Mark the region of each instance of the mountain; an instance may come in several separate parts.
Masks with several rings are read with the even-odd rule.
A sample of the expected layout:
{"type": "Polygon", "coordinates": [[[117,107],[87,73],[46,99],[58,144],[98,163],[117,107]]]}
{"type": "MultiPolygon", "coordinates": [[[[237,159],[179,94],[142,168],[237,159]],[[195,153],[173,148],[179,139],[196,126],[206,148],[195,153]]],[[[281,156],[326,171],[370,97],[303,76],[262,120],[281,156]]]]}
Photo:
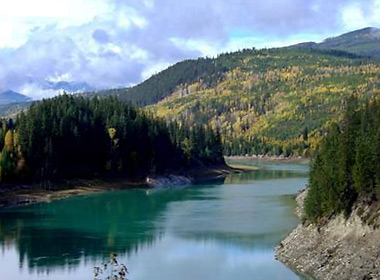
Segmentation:
{"type": "MultiPolygon", "coordinates": [[[[207,80],[199,79],[191,83],[178,85],[174,91],[157,103],[148,107],[150,111],[161,117],[181,123],[200,124],[209,124],[221,133],[224,144],[224,153],[228,155],[262,154],[281,155],[308,155],[314,151],[331,122],[341,119],[345,104],[345,99],[354,94],[361,100],[380,94],[380,65],[375,61],[363,58],[343,51],[312,49],[295,49],[281,48],[265,50],[247,50],[227,55],[227,61],[233,61],[233,67],[207,80]]],[[[213,62],[218,64],[218,57],[213,62]]]]}
{"type": "Polygon", "coordinates": [[[168,96],[176,90],[177,86],[184,84],[190,84],[200,79],[201,79],[206,83],[212,83],[212,81],[216,80],[225,72],[237,66],[235,61],[239,60],[236,53],[233,55],[223,54],[218,57],[218,59],[204,58],[199,58],[195,60],[187,60],[180,62],[153,76],[145,81],[133,87],[124,89],[114,89],[97,92],[98,95],[117,95],[123,101],[132,103],[141,106],[147,106],[158,102],[168,96]],[[232,61],[228,61],[231,57],[232,61]]]}
{"type": "Polygon", "coordinates": [[[368,28],[328,39],[320,44],[309,42],[290,47],[258,50],[254,49],[247,49],[236,52],[222,54],[214,58],[203,58],[182,61],[155,75],[138,85],[130,88],[106,90],[89,94],[83,96],[100,95],[114,95],[124,102],[145,107],[151,113],[168,120],[175,121],[182,125],[210,125],[221,134],[224,147],[224,153],[228,155],[261,154],[284,155],[308,155],[314,151],[331,122],[342,119],[346,99],[353,94],[362,101],[380,95],[380,65],[377,59],[361,55],[365,50],[369,51],[369,40],[374,44],[378,29],[368,28]],[[354,46],[362,46],[361,53],[351,53],[344,50],[354,46]],[[327,46],[335,46],[328,50],[327,46]]]}
{"type": "Polygon", "coordinates": [[[15,92],[11,90],[6,90],[8,91],[1,92],[0,95],[0,105],[4,105],[14,103],[19,103],[31,101],[31,98],[28,97],[22,94],[15,92]]]}
{"type": "MultiPolygon", "coordinates": [[[[202,80],[204,84],[210,86],[227,72],[240,66],[241,60],[251,51],[246,49],[240,52],[227,53],[219,55],[217,58],[201,58],[179,62],[134,87],[129,88],[108,90],[97,92],[97,94],[114,95],[119,96],[121,100],[143,106],[151,105],[160,101],[171,95],[176,89],[180,85],[190,84],[198,80],[202,80]]],[[[371,27],[347,33],[340,36],[328,38],[321,43],[307,42],[291,46],[286,48],[293,49],[310,49],[324,51],[335,55],[355,58],[359,56],[380,58],[380,29],[371,27]]]]}
{"type": "Polygon", "coordinates": [[[350,32],[336,37],[332,37],[327,39],[320,43],[310,42],[303,43],[296,45],[290,47],[297,48],[308,48],[329,49],[333,49],[340,50],[364,56],[369,56],[373,57],[380,58],[380,29],[372,27],[368,27],[366,28],[350,32]]]}

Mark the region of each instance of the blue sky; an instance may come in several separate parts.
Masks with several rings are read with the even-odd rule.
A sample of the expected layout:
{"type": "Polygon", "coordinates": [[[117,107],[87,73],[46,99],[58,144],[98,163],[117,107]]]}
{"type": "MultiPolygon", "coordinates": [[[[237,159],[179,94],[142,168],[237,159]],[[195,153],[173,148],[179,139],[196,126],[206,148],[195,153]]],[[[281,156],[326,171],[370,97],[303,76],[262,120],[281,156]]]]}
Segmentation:
{"type": "Polygon", "coordinates": [[[204,0],[181,1],[175,0],[0,0],[0,90],[13,89],[36,99],[53,95],[57,93],[45,86],[47,82],[67,81],[72,82],[85,82],[96,88],[109,88],[130,86],[140,82],[155,73],[180,60],[202,56],[213,56],[221,52],[230,51],[246,48],[278,47],[306,41],[320,41],[325,38],[368,26],[380,27],[380,0],[204,0]]]}

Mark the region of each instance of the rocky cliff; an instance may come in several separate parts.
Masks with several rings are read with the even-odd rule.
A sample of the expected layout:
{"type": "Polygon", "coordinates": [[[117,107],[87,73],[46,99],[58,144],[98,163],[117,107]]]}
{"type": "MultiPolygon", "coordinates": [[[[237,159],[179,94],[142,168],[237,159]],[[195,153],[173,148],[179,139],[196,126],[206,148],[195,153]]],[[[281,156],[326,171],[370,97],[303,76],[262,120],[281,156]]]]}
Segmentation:
{"type": "MultiPolygon", "coordinates": [[[[334,280],[359,280],[380,279],[380,239],[379,218],[380,214],[378,201],[361,200],[354,208],[351,214],[348,218],[341,215],[335,216],[316,225],[305,223],[301,224],[286,237],[276,248],[276,255],[277,259],[295,270],[311,276],[316,279],[321,280],[329,279],[334,280]]],[[[298,205],[297,214],[302,216],[303,208],[303,202],[307,192],[303,191],[297,198],[298,205]]]]}

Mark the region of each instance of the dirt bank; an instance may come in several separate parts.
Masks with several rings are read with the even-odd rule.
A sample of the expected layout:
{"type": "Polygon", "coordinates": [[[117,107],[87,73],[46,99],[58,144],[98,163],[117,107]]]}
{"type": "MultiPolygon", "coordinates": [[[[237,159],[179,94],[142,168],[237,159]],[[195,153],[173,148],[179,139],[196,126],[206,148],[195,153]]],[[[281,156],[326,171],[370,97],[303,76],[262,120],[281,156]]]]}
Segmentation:
{"type": "MultiPolygon", "coordinates": [[[[369,204],[367,201],[358,202],[349,218],[347,219],[341,215],[333,217],[326,221],[321,225],[306,224],[306,223],[300,225],[294,230],[276,248],[276,258],[293,269],[319,280],[329,279],[334,280],[359,280],[380,279],[380,257],[379,202],[373,202],[369,204]]],[[[303,211],[303,202],[307,192],[303,192],[297,198],[298,205],[297,214],[302,215],[303,211]]]]}

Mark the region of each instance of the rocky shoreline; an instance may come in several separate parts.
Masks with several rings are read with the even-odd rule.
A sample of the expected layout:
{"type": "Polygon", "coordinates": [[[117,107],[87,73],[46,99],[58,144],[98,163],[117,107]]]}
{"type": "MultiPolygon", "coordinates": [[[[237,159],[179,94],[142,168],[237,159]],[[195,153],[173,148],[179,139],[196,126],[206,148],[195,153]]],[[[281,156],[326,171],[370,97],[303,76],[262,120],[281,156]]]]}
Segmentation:
{"type": "Polygon", "coordinates": [[[144,180],[133,181],[129,179],[121,178],[97,179],[80,179],[62,182],[61,184],[52,185],[48,188],[36,185],[0,185],[0,208],[19,206],[24,206],[37,203],[54,201],[80,195],[84,195],[99,192],[143,188],[159,188],[166,187],[183,186],[208,180],[222,179],[227,175],[234,172],[242,172],[245,170],[232,168],[222,164],[217,166],[201,167],[191,169],[181,172],[159,176],[149,176],[144,180]]]}
{"type": "MultiPolygon", "coordinates": [[[[347,219],[342,215],[335,216],[325,221],[320,225],[309,224],[305,223],[301,224],[286,237],[276,248],[276,258],[294,270],[310,276],[315,279],[322,280],[373,280],[380,279],[380,235],[379,222],[380,210],[378,202],[368,203],[368,201],[361,201],[355,206],[351,215],[347,219]]],[[[298,215],[302,215],[303,211],[303,202],[307,192],[303,191],[297,198],[298,207],[296,211],[298,215]]]]}
{"type": "Polygon", "coordinates": [[[150,187],[155,188],[170,188],[176,186],[185,186],[189,185],[193,183],[193,179],[185,176],[174,175],[170,174],[171,175],[163,176],[148,176],[146,180],[146,182],[150,187]]]}

